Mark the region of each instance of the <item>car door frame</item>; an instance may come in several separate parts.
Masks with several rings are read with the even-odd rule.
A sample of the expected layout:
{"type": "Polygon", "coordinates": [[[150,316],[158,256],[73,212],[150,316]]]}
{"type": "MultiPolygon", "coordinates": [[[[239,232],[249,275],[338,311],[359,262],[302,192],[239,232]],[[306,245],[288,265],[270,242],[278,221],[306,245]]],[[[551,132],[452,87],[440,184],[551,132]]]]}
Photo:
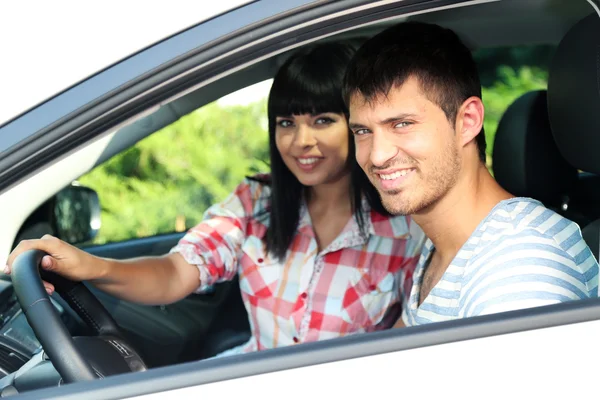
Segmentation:
{"type": "Polygon", "coordinates": [[[580,368],[581,359],[598,359],[600,352],[595,340],[600,334],[600,299],[584,300],[405,328],[382,331],[290,346],[247,354],[193,362],[149,370],[139,374],[123,374],[96,381],[76,383],[61,387],[25,393],[23,399],[50,398],[57,397],[68,400],[84,397],[92,399],[154,399],[175,396],[243,396],[255,394],[263,399],[302,398],[315,395],[319,384],[329,389],[334,388],[337,397],[361,398],[367,389],[368,395],[414,395],[430,397],[440,396],[465,399],[500,398],[520,396],[527,391],[536,398],[554,398],[558,393],[588,396],[597,375],[594,368],[580,368]],[[530,382],[529,386],[512,387],[511,379],[524,383],[530,382]],[[469,376],[477,376],[479,380],[472,383],[469,376]],[[392,379],[382,380],[392,371],[392,379]],[[454,386],[444,386],[441,382],[451,382],[454,386]],[[523,366],[538,368],[524,371],[523,366]],[[581,384],[567,379],[576,377],[581,384]],[[429,375],[429,370],[440,375],[429,375]]]}

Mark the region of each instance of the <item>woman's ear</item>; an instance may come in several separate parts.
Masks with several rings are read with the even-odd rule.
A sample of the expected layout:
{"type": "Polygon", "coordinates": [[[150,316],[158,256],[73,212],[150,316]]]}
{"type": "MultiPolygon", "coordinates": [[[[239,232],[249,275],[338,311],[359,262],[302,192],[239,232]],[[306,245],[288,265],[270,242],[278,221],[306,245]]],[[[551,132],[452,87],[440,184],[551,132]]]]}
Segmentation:
{"type": "Polygon", "coordinates": [[[484,106],[480,97],[473,96],[463,102],[457,114],[456,127],[456,131],[460,136],[460,143],[462,147],[473,141],[483,128],[484,114],[484,106]]]}

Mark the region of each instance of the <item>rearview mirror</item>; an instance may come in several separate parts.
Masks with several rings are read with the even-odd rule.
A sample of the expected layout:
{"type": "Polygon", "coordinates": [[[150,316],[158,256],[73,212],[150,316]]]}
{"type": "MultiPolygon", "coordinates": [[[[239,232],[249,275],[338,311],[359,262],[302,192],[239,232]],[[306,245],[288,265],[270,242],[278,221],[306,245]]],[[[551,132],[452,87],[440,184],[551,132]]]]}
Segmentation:
{"type": "Polygon", "coordinates": [[[100,207],[99,197],[95,191],[89,188],[75,184],[73,184],[62,190],[56,194],[53,212],[55,221],[56,231],[56,236],[65,241],[72,244],[78,244],[90,241],[95,238],[101,226],[100,207]]]}

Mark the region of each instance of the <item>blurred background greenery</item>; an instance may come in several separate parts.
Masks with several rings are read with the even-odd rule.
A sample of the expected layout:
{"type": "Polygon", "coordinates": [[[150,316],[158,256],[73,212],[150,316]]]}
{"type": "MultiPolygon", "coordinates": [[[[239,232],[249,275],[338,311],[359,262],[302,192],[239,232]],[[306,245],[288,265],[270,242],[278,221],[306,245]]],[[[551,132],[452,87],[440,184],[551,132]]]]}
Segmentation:
{"type": "Polygon", "coordinates": [[[102,209],[102,226],[94,243],[104,243],[179,231],[189,228],[199,221],[208,206],[223,199],[246,175],[261,171],[268,172],[268,151],[265,100],[245,106],[223,106],[213,103],[195,111],[139,142],[135,146],[111,159],[79,179],[80,183],[97,191],[102,209]]]}
{"type": "MultiPolygon", "coordinates": [[[[199,222],[207,207],[225,198],[246,175],[268,171],[268,141],[266,111],[266,98],[247,105],[225,105],[215,102],[191,113],[140,142],[132,148],[114,157],[81,178],[78,182],[97,191],[99,195],[102,209],[102,227],[93,243],[98,244],[183,231],[199,222]]],[[[497,124],[507,107],[517,98],[528,91],[546,88],[548,66],[553,49],[544,45],[527,48],[489,49],[478,51],[474,55],[479,67],[483,88],[483,101],[485,105],[485,128],[489,168],[494,167],[491,157],[497,124]]]]}

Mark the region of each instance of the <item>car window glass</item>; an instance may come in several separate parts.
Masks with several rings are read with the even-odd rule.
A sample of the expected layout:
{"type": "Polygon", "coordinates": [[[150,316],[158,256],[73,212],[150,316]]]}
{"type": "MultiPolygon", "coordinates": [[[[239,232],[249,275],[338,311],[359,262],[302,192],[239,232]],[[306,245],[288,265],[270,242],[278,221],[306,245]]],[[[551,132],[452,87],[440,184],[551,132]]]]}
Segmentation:
{"type": "Polygon", "coordinates": [[[556,46],[544,45],[533,45],[529,46],[483,48],[475,51],[473,55],[479,71],[482,87],[482,95],[485,108],[485,118],[484,127],[486,138],[487,167],[492,171],[492,158],[494,139],[498,124],[502,116],[510,104],[523,94],[534,90],[547,89],[548,68],[556,46]]]}
{"type": "Polygon", "coordinates": [[[207,207],[225,198],[245,176],[258,172],[268,172],[268,142],[266,100],[270,86],[270,80],[241,90],[200,108],[142,140],[132,147],[110,159],[79,179],[79,183],[97,191],[102,209],[100,229],[92,244],[98,244],[184,231],[198,223],[207,207]]]}

